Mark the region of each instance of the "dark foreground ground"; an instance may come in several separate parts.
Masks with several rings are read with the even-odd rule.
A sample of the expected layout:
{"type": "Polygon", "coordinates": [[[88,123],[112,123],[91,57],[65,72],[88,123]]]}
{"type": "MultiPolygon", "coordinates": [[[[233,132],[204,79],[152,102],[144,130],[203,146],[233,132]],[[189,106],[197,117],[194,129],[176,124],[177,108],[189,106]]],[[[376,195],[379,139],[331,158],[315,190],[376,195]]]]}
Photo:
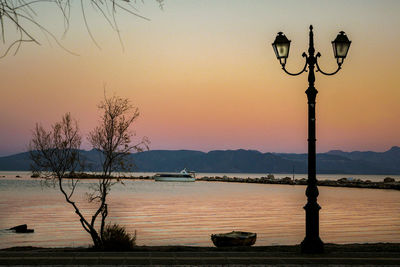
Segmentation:
{"type": "Polygon", "coordinates": [[[152,247],[142,246],[136,247],[134,251],[128,252],[101,252],[83,248],[49,248],[19,247],[0,250],[0,265],[26,265],[37,265],[58,266],[62,265],[79,266],[95,265],[102,266],[163,265],[279,265],[283,266],[314,265],[324,266],[329,265],[389,265],[400,266],[400,243],[377,243],[373,244],[349,244],[343,245],[325,244],[325,254],[311,255],[299,254],[299,246],[258,246],[247,248],[229,248],[225,249],[210,247],[194,247],[174,246],[152,247]]]}

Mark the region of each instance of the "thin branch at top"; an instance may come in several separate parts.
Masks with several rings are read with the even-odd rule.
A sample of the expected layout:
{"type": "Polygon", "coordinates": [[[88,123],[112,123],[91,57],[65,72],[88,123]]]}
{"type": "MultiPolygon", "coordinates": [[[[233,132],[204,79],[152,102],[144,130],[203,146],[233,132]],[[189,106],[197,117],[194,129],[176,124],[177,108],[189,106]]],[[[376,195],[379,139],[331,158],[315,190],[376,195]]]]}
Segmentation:
{"type": "MultiPolygon", "coordinates": [[[[46,39],[50,42],[49,37],[60,47],[71,54],[75,54],[62,46],[54,32],[50,32],[47,26],[40,22],[41,17],[40,13],[35,12],[44,7],[54,7],[61,12],[61,16],[63,20],[63,26],[64,30],[61,37],[64,38],[68,31],[71,25],[70,21],[71,17],[72,3],[77,0],[0,0],[0,39],[7,47],[6,51],[3,55],[4,58],[11,50],[14,50],[14,54],[18,52],[22,44],[28,42],[33,42],[40,45],[39,36],[35,30],[42,31],[46,39]],[[16,28],[17,36],[13,33],[8,33],[11,28],[16,28]],[[7,45],[6,39],[8,39],[9,44],[7,45]]],[[[95,38],[89,25],[89,21],[87,15],[88,8],[92,8],[95,11],[99,11],[100,16],[107,21],[113,31],[115,31],[122,48],[124,49],[118,22],[117,23],[116,15],[118,12],[123,11],[145,20],[151,20],[139,14],[137,9],[134,5],[137,1],[125,0],[81,0],[80,8],[87,31],[90,38],[96,46],[101,49],[95,38]],[[91,3],[91,7],[84,7],[86,3],[91,3]]],[[[163,0],[153,0],[159,4],[161,10],[163,7],[163,0]]]]}

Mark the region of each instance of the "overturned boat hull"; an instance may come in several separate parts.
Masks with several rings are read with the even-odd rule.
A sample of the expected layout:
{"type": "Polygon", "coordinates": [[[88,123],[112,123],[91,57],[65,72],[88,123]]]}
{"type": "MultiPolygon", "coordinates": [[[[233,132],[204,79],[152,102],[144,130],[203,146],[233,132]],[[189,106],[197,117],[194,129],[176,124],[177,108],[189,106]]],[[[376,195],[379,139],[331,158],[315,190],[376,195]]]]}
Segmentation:
{"type": "Polygon", "coordinates": [[[257,236],[256,233],[245,232],[233,231],[233,232],[222,234],[215,234],[211,235],[211,239],[216,247],[226,247],[245,246],[251,246],[255,244],[257,236]]]}

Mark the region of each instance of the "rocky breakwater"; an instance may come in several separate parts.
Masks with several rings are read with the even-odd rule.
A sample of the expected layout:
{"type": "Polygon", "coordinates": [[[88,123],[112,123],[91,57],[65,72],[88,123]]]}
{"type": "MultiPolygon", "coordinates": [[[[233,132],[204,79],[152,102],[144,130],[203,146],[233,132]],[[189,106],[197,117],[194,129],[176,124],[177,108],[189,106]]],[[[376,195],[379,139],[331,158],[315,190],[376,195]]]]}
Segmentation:
{"type": "MultiPolygon", "coordinates": [[[[101,174],[95,173],[90,173],[80,172],[74,173],[76,172],[73,172],[65,174],[63,178],[70,179],[101,179],[105,178],[116,179],[116,180],[121,179],[143,180],[154,180],[153,176],[129,176],[123,175],[109,176],[105,176],[101,174]]],[[[33,173],[30,178],[46,178],[44,175],[42,176],[38,173],[33,173]]]]}
{"type": "MultiPolygon", "coordinates": [[[[384,181],[378,182],[373,182],[369,180],[354,179],[348,178],[342,178],[338,180],[318,180],[318,186],[345,187],[361,188],[384,189],[389,189],[400,190],[400,181],[396,181],[390,177],[386,177],[384,181]]],[[[307,178],[298,179],[294,179],[290,177],[276,178],[271,174],[265,177],[255,178],[244,178],[223,176],[221,177],[217,176],[209,177],[207,176],[195,179],[198,181],[225,182],[249,183],[270,184],[298,185],[307,185],[307,178]]]]}

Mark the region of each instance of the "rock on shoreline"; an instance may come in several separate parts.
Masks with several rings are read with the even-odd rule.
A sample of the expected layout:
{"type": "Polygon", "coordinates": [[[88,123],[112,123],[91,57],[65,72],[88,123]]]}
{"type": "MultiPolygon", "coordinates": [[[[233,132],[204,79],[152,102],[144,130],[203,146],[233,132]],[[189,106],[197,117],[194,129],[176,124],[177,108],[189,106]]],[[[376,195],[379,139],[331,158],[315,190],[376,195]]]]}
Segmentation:
{"type": "Polygon", "coordinates": [[[10,230],[15,231],[15,233],[33,233],[34,231],[34,229],[29,229],[27,228],[27,224],[22,224],[24,225],[20,225],[7,229],[10,230]]]}

